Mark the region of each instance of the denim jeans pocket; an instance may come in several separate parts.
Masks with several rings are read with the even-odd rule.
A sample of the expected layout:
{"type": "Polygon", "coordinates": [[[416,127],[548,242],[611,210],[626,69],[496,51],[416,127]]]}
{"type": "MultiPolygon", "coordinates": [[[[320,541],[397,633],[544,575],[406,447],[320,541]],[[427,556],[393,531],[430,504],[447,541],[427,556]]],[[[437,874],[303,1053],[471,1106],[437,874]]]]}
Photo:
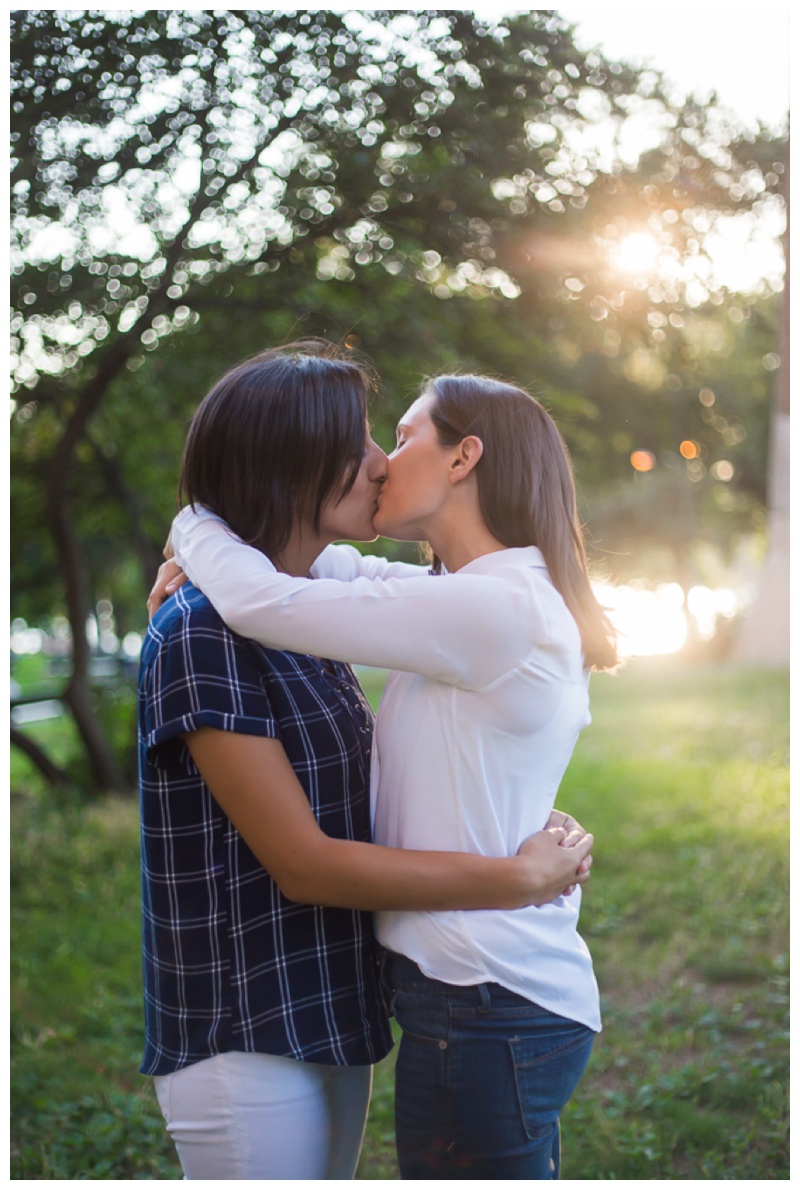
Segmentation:
{"type": "Polygon", "coordinates": [[[588,1027],[549,1013],[547,1018],[538,1022],[535,1030],[523,1036],[509,1039],[520,1111],[527,1136],[533,1141],[549,1134],[582,1077],[590,1056],[595,1034],[588,1027]]]}

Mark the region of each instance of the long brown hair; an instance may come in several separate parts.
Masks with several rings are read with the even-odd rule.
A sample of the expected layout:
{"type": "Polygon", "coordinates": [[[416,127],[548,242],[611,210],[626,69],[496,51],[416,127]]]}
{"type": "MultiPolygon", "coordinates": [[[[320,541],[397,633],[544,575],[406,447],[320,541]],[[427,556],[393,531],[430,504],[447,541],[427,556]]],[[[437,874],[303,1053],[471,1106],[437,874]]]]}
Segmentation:
{"type": "Polygon", "coordinates": [[[551,416],[533,396],[515,386],[477,375],[443,375],[427,381],[426,390],[434,395],[429,411],[442,446],[453,446],[471,434],[483,442],[483,453],[475,468],[481,513],[491,533],[507,547],[538,546],[543,556],[552,580],[579,627],[586,664],[597,670],[612,669],[618,662],[615,631],[595,597],[589,581],[583,537],[577,514],[574,480],[568,450],[551,416]]]}
{"type": "Polygon", "coordinates": [[[179,502],[200,503],[225,520],[239,537],[273,558],[285,548],[298,517],[308,517],[318,532],[322,505],[331,495],[345,496],[355,482],[365,450],[368,394],[374,383],[366,366],[349,358],[327,341],[304,340],[279,349],[267,350],[232,369],[216,383],[198,407],[188,431],[179,486],[179,502]]]}

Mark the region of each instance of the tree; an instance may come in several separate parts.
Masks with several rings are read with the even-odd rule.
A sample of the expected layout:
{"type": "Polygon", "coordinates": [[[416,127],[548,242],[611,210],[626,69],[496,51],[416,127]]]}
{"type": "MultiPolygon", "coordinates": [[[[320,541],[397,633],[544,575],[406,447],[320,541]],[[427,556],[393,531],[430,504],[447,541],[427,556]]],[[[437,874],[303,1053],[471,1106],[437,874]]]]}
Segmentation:
{"type": "MultiPolygon", "coordinates": [[[[131,540],[146,584],[152,578],[160,544],[147,485],[149,438],[135,428],[155,412],[142,363],[224,303],[270,301],[272,333],[297,317],[274,309],[323,280],[342,291],[369,275],[382,293],[405,285],[440,299],[476,296],[516,305],[526,345],[551,337],[549,322],[573,298],[590,319],[636,317],[660,295],[615,292],[598,264],[603,231],[641,218],[658,219],[683,247],[693,238],[691,212],[702,207],[745,207],[778,182],[739,153],[731,135],[723,148],[706,112],[695,105],[673,112],[656,73],[640,74],[574,48],[567,23],[540,9],[494,24],[462,12],[154,11],[139,12],[20,10],[12,18],[12,197],[16,487],[19,525],[46,524],[51,539],[16,564],[52,592],[56,566],[72,630],[73,669],[65,697],[84,741],[98,787],[117,787],[123,778],[92,707],[85,625],[111,541],[131,540]],[[634,168],[576,142],[575,135],[601,117],[620,129],[645,109],[661,112],[665,140],[634,168]],[[596,246],[576,255],[577,242],[596,246]]],[[[175,454],[181,424],[171,421],[154,450],[175,454]]],[[[536,354],[557,378],[556,358],[543,349],[536,354]]]]}

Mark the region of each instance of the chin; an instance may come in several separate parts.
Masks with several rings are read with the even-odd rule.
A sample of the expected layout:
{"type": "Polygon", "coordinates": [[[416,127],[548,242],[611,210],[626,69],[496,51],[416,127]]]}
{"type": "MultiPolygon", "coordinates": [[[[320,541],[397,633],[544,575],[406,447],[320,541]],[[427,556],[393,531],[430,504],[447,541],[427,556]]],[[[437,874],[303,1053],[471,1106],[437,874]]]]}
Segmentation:
{"type": "Polygon", "coordinates": [[[375,533],[385,538],[397,541],[405,541],[412,542],[421,540],[417,535],[404,529],[400,524],[392,523],[391,518],[382,518],[379,512],[374,519],[373,523],[375,533]]]}
{"type": "Polygon", "coordinates": [[[357,527],[353,527],[351,531],[343,534],[341,539],[345,540],[361,542],[374,542],[379,535],[379,530],[369,522],[357,527]]]}
{"type": "Polygon", "coordinates": [[[382,518],[379,510],[375,515],[373,519],[373,530],[376,536],[391,537],[391,523],[382,518]]]}

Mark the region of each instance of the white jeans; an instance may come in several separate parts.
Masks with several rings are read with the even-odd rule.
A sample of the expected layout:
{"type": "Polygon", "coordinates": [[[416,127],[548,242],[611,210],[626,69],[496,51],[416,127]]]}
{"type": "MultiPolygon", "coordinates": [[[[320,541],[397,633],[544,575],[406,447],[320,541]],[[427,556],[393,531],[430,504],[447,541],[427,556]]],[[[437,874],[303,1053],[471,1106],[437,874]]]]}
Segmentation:
{"type": "Polygon", "coordinates": [[[266,1054],[225,1052],[167,1075],[154,1077],[155,1090],[170,1134],[174,1140],[185,1179],[354,1179],[369,1105],[372,1069],[368,1066],[329,1066],[266,1054]]]}

